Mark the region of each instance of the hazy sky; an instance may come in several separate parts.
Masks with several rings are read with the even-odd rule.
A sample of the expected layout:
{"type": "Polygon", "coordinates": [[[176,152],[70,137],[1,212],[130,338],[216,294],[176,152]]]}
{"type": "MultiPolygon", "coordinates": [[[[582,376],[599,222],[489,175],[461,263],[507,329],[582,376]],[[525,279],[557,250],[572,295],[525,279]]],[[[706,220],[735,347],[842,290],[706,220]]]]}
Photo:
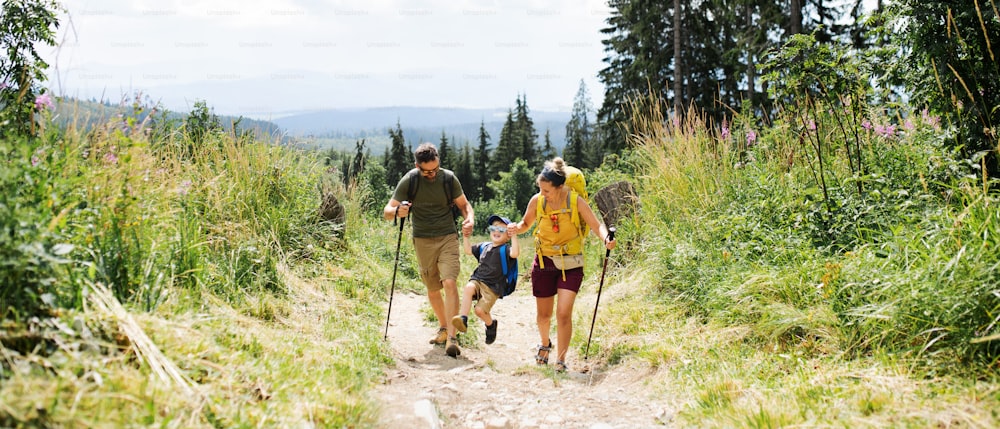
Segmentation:
{"type": "Polygon", "coordinates": [[[204,100],[219,113],[266,117],[304,109],[390,106],[489,107],[511,107],[519,93],[525,94],[533,110],[569,110],[581,79],[586,83],[594,108],[602,101],[603,88],[595,75],[605,65],[601,31],[610,12],[604,0],[496,1],[375,0],[355,1],[265,0],[62,0],[67,13],[63,14],[59,48],[45,52],[52,66],[49,87],[60,95],[117,100],[140,89],[172,110],[188,110],[195,100],[204,100]]]}

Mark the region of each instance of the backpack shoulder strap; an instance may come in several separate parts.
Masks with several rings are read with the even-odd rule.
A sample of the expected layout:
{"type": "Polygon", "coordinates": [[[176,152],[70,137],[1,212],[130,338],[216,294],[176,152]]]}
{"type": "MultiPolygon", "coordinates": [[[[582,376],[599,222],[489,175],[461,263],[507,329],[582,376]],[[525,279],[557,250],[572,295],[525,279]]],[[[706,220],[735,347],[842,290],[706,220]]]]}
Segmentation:
{"type": "Polygon", "coordinates": [[[419,173],[416,168],[412,168],[407,174],[408,180],[408,201],[412,202],[415,197],[419,183],[419,173]]]}
{"type": "Polygon", "coordinates": [[[539,193],[539,195],[536,204],[536,217],[534,221],[539,222],[544,215],[545,205],[545,197],[539,193]]]}
{"type": "Polygon", "coordinates": [[[502,272],[504,276],[508,276],[508,265],[507,258],[508,260],[507,247],[506,243],[499,247],[500,257],[502,265],[502,272]]]}
{"type": "Polygon", "coordinates": [[[446,170],[441,170],[443,175],[444,187],[445,194],[449,205],[454,204],[454,181],[455,177],[453,174],[449,174],[446,170]]]}
{"type": "Polygon", "coordinates": [[[581,235],[583,235],[583,225],[581,225],[581,220],[579,214],[578,208],[578,204],[579,194],[576,192],[571,190],[569,199],[570,197],[569,205],[571,212],[571,220],[574,225],[581,231],[581,235]]]}

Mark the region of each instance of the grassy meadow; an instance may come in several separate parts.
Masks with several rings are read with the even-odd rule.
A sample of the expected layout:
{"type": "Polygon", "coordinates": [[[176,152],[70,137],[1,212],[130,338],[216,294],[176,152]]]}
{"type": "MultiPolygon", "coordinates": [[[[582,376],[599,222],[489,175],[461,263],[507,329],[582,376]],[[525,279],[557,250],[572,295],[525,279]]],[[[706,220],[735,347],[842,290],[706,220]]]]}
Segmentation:
{"type": "MultiPolygon", "coordinates": [[[[676,401],[673,423],[693,427],[991,427],[1000,426],[1000,385],[998,381],[1000,290],[997,274],[1000,216],[994,179],[941,143],[950,126],[921,111],[888,114],[871,108],[845,122],[836,109],[817,109],[805,121],[792,110],[763,127],[736,114],[731,124],[707,124],[695,113],[664,119],[638,100],[630,128],[632,151],[587,174],[592,192],[622,178],[634,182],[642,207],[620,224],[590,355],[610,368],[626,363],[649,366],[651,386],[676,401]]],[[[35,137],[0,142],[5,163],[0,211],[4,320],[0,336],[0,427],[373,427],[378,403],[369,395],[392,359],[382,334],[399,230],[378,216],[389,190],[362,184],[345,187],[319,154],[218,130],[196,137],[182,131],[151,132],[152,124],[125,118],[95,129],[48,126],[35,137]],[[346,225],[323,222],[318,215],[321,190],[333,193],[346,206],[346,225]]],[[[422,290],[406,238],[395,290],[422,290]]],[[[589,311],[577,311],[575,345],[582,354],[589,327],[589,311]]],[[[588,266],[600,266],[604,249],[587,248],[588,266]]],[[[531,238],[521,241],[530,255],[531,238]]]]}

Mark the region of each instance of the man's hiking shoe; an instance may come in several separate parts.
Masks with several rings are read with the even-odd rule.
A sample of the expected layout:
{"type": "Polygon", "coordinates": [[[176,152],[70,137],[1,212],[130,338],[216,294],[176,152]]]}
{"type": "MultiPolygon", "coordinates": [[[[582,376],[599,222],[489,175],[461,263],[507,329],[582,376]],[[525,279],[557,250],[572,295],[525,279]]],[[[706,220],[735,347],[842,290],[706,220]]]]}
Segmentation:
{"type": "Polygon", "coordinates": [[[428,343],[436,345],[441,345],[445,344],[448,337],[447,333],[447,329],[444,327],[440,327],[436,334],[428,343]]]}
{"type": "Polygon", "coordinates": [[[495,341],[496,337],[498,324],[498,320],[494,318],[491,325],[486,326],[485,335],[486,335],[485,342],[487,344],[491,344],[495,341]]]}
{"type": "Polygon", "coordinates": [[[463,333],[467,332],[467,327],[468,317],[461,315],[457,315],[452,318],[452,324],[458,331],[463,333]]]}
{"type": "Polygon", "coordinates": [[[457,344],[457,337],[451,337],[447,339],[446,354],[451,357],[456,358],[461,353],[459,348],[457,344]]]}

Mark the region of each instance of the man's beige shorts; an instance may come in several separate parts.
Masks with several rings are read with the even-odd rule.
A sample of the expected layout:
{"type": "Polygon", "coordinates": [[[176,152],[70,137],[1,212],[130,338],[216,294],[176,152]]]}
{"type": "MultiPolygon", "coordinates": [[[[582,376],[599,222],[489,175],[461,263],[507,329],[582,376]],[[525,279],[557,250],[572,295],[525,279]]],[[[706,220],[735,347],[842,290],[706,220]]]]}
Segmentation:
{"type": "Polygon", "coordinates": [[[459,277],[460,271],[459,246],[458,235],[456,233],[438,237],[426,238],[413,237],[413,242],[422,280],[426,286],[429,292],[439,291],[443,288],[442,280],[455,280],[459,277]]]}
{"type": "Polygon", "coordinates": [[[486,284],[478,280],[470,279],[468,283],[475,286],[476,294],[473,296],[479,296],[475,307],[483,311],[488,314],[490,313],[493,306],[499,298],[493,290],[486,284]]]}

